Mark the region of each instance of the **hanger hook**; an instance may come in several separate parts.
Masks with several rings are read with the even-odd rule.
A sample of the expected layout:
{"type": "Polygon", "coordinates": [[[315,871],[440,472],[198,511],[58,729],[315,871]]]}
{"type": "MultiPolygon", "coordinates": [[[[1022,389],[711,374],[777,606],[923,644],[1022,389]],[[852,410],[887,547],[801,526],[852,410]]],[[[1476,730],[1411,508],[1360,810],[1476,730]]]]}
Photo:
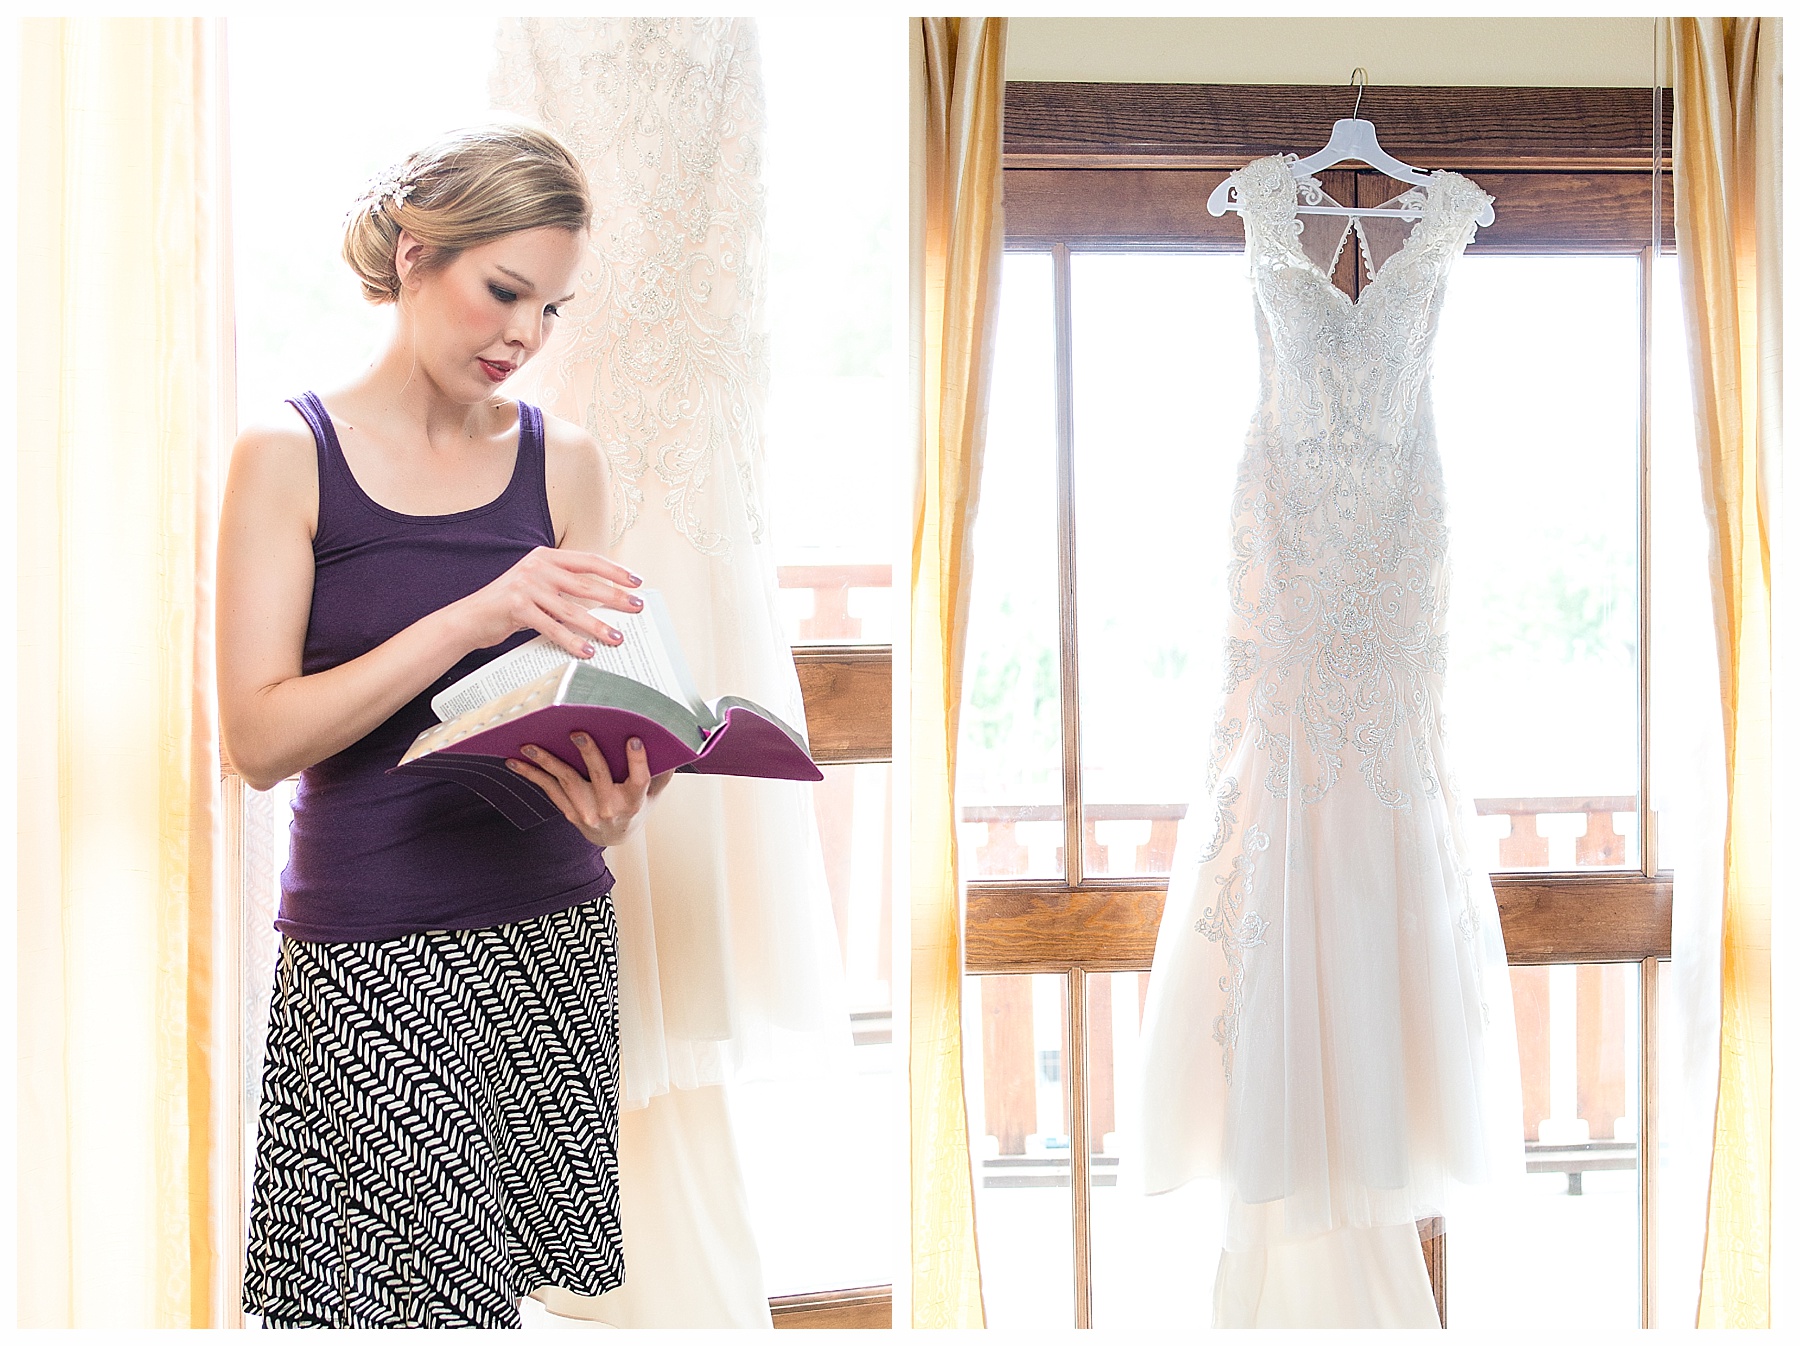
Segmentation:
{"type": "Polygon", "coordinates": [[[1361,97],[1368,81],[1368,75],[1366,69],[1360,66],[1353,69],[1351,77],[1351,84],[1357,91],[1356,101],[1353,107],[1352,119],[1356,119],[1360,106],[1361,97]]]}

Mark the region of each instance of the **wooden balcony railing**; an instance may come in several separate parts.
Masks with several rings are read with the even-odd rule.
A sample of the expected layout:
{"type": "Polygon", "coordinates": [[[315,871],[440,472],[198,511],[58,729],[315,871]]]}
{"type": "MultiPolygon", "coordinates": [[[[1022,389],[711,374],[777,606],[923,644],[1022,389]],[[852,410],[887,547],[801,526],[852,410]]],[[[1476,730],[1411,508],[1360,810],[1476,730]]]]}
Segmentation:
{"type": "Polygon", "coordinates": [[[780,565],[777,569],[778,587],[783,590],[810,590],[814,596],[810,614],[800,619],[796,633],[798,641],[804,643],[854,643],[863,639],[863,621],[850,612],[850,596],[853,590],[888,589],[892,587],[892,566],[883,564],[780,565]]]}
{"type": "MultiPolygon", "coordinates": [[[[967,965],[971,972],[1016,974],[982,978],[985,1131],[998,1151],[982,1167],[984,1185],[1012,1185],[1022,1180],[1012,1173],[1033,1135],[1050,1148],[1067,1144],[1067,1117],[1039,1117],[1039,1073],[1069,1071],[1068,1042],[1037,1042],[1032,997],[1053,992],[1019,974],[1086,969],[1087,1016],[1105,1027],[1088,1035],[1088,1131],[1095,1155],[1101,1154],[1114,1114],[1111,1016],[1141,1011],[1168,866],[1186,805],[1089,805],[1081,827],[1087,880],[1074,888],[1051,876],[1063,872],[1061,805],[969,806],[961,810],[969,884],[967,965]],[[1136,971],[1136,1004],[1115,1005],[1110,979],[1098,973],[1136,971]]],[[[1629,1094],[1637,1057],[1632,960],[1667,955],[1672,878],[1624,870],[1627,839],[1615,815],[1635,813],[1634,796],[1597,796],[1476,799],[1476,815],[1511,819],[1496,856],[1503,871],[1547,867],[1553,857],[1542,819],[1586,819],[1577,833],[1573,821],[1557,829],[1566,841],[1572,834],[1577,873],[1496,873],[1493,878],[1512,969],[1522,1086],[1522,1132],[1531,1171],[1564,1171],[1575,1194],[1585,1171],[1636,1166],[1636,1116],[1629,1094]]],[[[1049,1152],[1034,1160],[1033,1181],[1066,1182],[1066,1149],[1060,1170],[1049,1152]]]]}
{"type": "MultiPolygon", "coordinates": [[[[1560,817],[1584,818],[1582,830],[1574,834],[1573,864],[1578,869],[1621,868],[1626,862],[1628,837],[1618,831],[1616,815],[1636,814],[1635,796],[1477,798],[1473,806],[1477,817],[1507,817],[1511,829],[1500,838],[1493,868],[1505,871],[1550,868],[1552,837],[1542,830],[1541,820],[1560,817]]],[[[1089,804],[1083,814],[1084,871],[1088,876],[1166,874],[1172,859],[1179,826],[1188,808],[1186,804],[1089,804]]],[[[971,805],[960,810],[962,823],[984,825],[968,873],[977,878],[1056,874],[1064,871],[1061,804],[1033,805],[971,805]]]]}

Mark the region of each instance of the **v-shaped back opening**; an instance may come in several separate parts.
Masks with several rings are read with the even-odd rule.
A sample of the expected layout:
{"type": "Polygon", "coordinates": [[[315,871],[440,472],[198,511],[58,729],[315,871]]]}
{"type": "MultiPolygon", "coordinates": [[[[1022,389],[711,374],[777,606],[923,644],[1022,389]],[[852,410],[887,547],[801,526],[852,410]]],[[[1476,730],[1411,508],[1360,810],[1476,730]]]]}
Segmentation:
{"type": "MultiPolygon", "coordinates": [[[[1343,215],[1296,215],[1300,223],[1299,244],[1305,256],[1327,277],[1334,275],[1340,256],[1354,235],[1363,285],[1371,284],[1423,221],[1372,214],[1343,215]]],[[[1423,192],[1423,187],[1401,184],[1401,190],[1377,206],[1361,208],[1371,212],[1391,208],[1412,194],[1423,192]]],[[[1349,210],[1327,194],[1321,192],[1321,202],[1349,210]]]]}

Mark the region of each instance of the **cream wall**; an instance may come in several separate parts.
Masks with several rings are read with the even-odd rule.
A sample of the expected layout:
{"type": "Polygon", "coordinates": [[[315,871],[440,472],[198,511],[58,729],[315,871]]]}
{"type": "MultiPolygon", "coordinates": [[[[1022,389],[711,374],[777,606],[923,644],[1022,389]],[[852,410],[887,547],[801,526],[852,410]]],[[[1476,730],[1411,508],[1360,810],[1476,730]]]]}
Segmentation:
{"type": "Polygon", "coordinates": [[[1196,18],[1012,18],[1008,30],[1007,79],[1021,81],[1054,81],[1281,84],[1347,84],[1353,67],[1366,67],[1372,85],[1647,86],[1651,84],[1651,18],[1196,18]]]}

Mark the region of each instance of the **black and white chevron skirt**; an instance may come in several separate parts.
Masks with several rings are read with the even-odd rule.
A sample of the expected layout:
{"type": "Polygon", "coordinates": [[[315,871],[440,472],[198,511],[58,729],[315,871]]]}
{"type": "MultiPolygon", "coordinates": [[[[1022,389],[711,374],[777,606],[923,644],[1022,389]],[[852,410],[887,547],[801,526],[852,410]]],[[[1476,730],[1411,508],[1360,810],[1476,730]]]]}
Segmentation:
{"type": "Polygon", "coordinates": [[[518,1299],[543,1284],[594,1296],[624,1283],[616,1161],[619,1089],[615,935],[610,897],[546,916],[483,930],[427,932],[388,941],[332,944],[285,940],[276,978],[262,1094],[243,1306],[270,1327],[518,1327],[518,1299]]]}

